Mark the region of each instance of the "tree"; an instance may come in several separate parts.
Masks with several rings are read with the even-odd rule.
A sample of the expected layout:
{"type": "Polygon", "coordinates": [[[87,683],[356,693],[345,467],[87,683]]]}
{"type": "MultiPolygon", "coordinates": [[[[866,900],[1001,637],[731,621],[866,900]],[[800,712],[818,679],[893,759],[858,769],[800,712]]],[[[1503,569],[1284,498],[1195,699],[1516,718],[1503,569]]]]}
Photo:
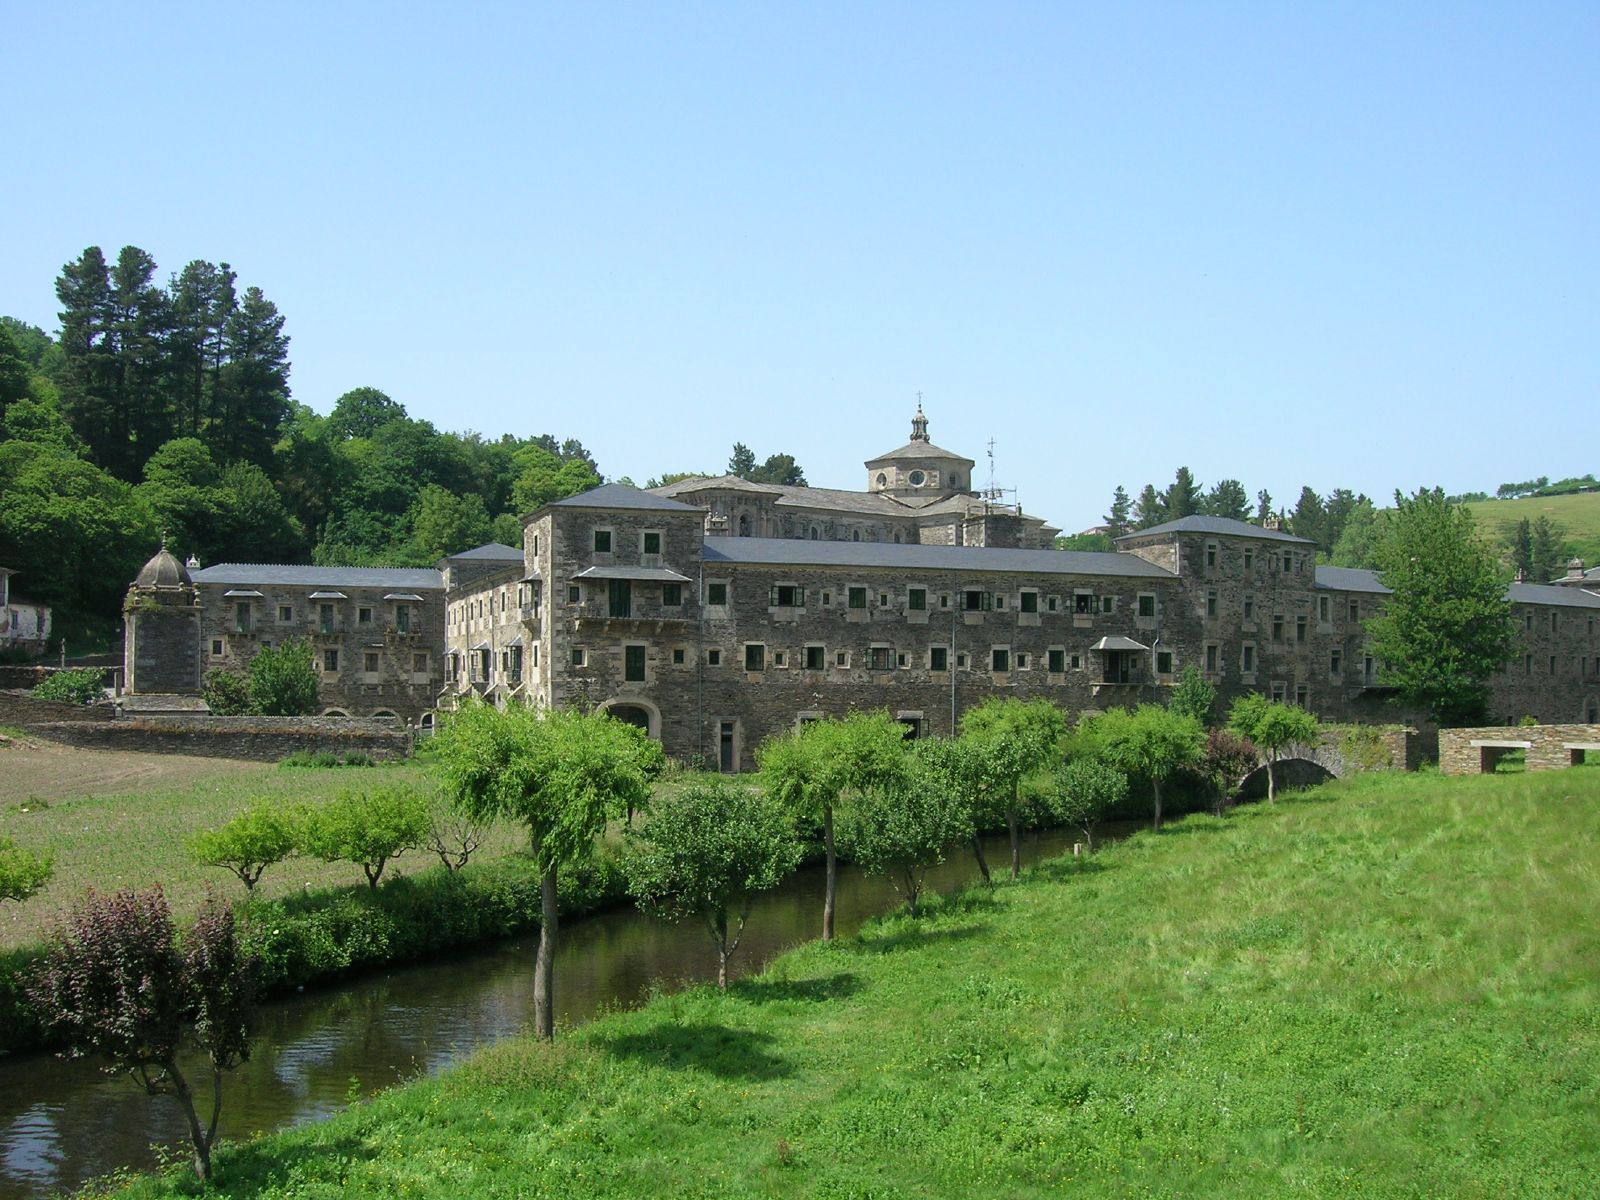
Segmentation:
{"type": "Polygon", "coordinates": [[[1375,566],[1374,551],[1381,534],[1379,516],[1372,502],[1364,497],[1359,497],[1348,513],[1332,549],[1331,560],[1333,565],[1352,568],[1371,569],[1375,566]]]}
{"type": "Polygon", "coordinates": [[[905,899],[909,912],[915,917],[927,867],[942,862],[947,847],[967,834],[970,819],[965,801],[956,791],[951,777],[923,765],[921,758],[914,754],[905,772],[881,785],[861,789],[842,814],[838,836],[846,854],[868,875],[887,875],[898,893],[905,899]]]}
{"type": "Polygon", "coordinates": [[[453,874],[468,864],[472,855],[481,847],[492,824],[490,820],[481,820],[463,812],[447,801],[440,799],[430,805],[427,846],[437,855],[448,873],[453,874]]]}
{"type": "Polygon", "coordinates": [[[957,737],[946,738],[930,737],[917,740],[911,747],[922,771],[935,776],[941,788],[961,801],[965,820],[962,836],[968,841],[984,884],[992,884],[991,874],[983,851],[982,834],[994,808],[985,792],[986,782],[983,760],[970,741],[957,737]]]}
{"type": "Polygon", "coordinates": [[[377,388],[364,386],[349,390],[338,398],[327,418],[326,433],[332,439],[341,441],[353,438],[370,438],[383,426],[408,419],[407,411],[402,405],[377,388]]]}
{"type": "Polygon", "coordinates": [[[1531,523],[1526,517],[1517,522],[1511,541],[1510,554],[1512,570],[1519,579],[1534,580],[1532,534],[1531,523]]]}
{"type": "Polygon", "coordinates": [[[961,736],[979,756],[981,774],[991,795],[997,797],[1010,837],[1011,879],[1020,875],[1021,782],[1024,778],[1050,768],[1059,754],[1059,745],[1065,733],[1065,722],[1060,709],[1047,700],[1022,701],[1012,698],[992,698],[962,715],[960,724],[961,736]]]}
{"type": "Polygon", "coordinates": [[[1396,688],[1402,701],[1422,707],[1442,726],[1479,722],[1487,710],[1489,678],[1507,662],[1515,646],[1510,606],[1492,553],[1477,539],[1469,510],[1447,503],[1441,488],[1420,490],[1409,498],[1396,492],[1396,507],[1385,524],[1385,535],[1374,552],[1381,580],[1392,591],[1379,615],[1366,623],[1370,649],[1382,661],[1381,678],[1396,688]]]}
{"type": "Polygon", "coordinates": [[[426,843],[432,832],[428,800],[408,785],[377,787],[367,791],[341,790],[332,801],[301,813],[296,841],[300,851],[327,862],[350,862],[361,866],[371,890],[376,890],[387,862],[426,843]]]}
{"type": "Polygon", "coordinates": [[[1191,769],[1206,785],[1212,796],[1212,809],[1216,815],[1221,816],[1226,807],[1231,791],[1259,764],[1258,751],[1251,741],[1226,729],[1213,728],[1206,731],[1206,742],[1201,758],[1191,769]]]}
{"type": "Polygon", "coordinates": [[[1547,516],[1541,514],[1535,521],[1532,528],[1530,562],[1530,580],[1539,584],[1549,583],[1562,573],[1566,559],[1560,532],[1547,516]]]}
{"type": "Polygon", "coordinates": [[[833,938],[837,883],[837,861],[835,841],[835,808],[865,788],[886,786],[896,781],[905,771],[904,728],[882,711],[871,713],[852,713],[842,719],[825,719],[807,723],[797,732],[768,739],[757,752],[764,786],[799,819],[813,819],[822,824],[825,857],[825,885],[822,936],[824,942],[833,938]]]}
{"type": "Polygon", "coordinates": [[[1270,700],[1258,693],[1249,693],[1238,698],[1230,708],[1228,723],[1230,729],[1251,741],[1259,750],[1264,751],[1268,775],[1268,800],[1274,802],[1276,793],[1275,764],[1285,749],[1291,745],[1316,743],[1321,728],[1315,716],[1301,708],[1270,700]]]}
{"type": "Polygon", "coordinates": [[[1322,550],[1330,556],[1341,537],[1351,516],[1358,504],[1365,503],[1370,507],[1370,500],[1347,489],[1331,490],[1326,500],[1322,550]]]}
{"type": "Polygon", "coordinates": [[[1079,755],[1066,763],[1056,775],[1049,803],[1050,816],[1061,823],[1082,829],[1087,846],[1092,852],[1094,827],[1112,807],[1125,801],[1128,789],[1127,775],[1108,761],[1092,755],[1079,755]]]}
{"type": "Polygon", "coordinates": [[[627,805],[642,807],[649,795],[647,739],[644,732],[599,712],[588,714],[565,710],[542,711],[515,705],[503,710],[471,702],[444,722],[431,744],[454,802],[467,814],[483,821],[502,817],[526,823],[530,834],[531,852],[541,874],[541,920],[534,981],[535,1035],[547,1040],[553,1037],[553,964],[558,928],[557,871],[586,860],[609,815],[619,816],[627,805]]]}
{"type": "Polygon", "coordinates": [[[188,1120],[195,1172],[202,1181],[212,1178],[211,1153],[221,1109],[222,1073],[249,1059],[253,965],[240,954],[232,909],[212,900],[179,944],[162,890],[158,887],[145,892],[124,891],[108,896],[90,891],[57,930],[30,989],[30,998],[48,1033],[65,1043],[67,1056],[97,1055],[108,1060],[114,1070],[125,1071],[151,1095],[173,1097],[188,1120]],[[210,1121],[201,1123],[192,1087],[180,1064],[181,1053],[191,1043],[204,1053],[213,1075],[210,1121]]]}
{"type": "Polygon", "coordinates": [[[211,713],[218,716],[230,716],[245,715],[251,711],[248,678],[241,673],[218,667],[208,671],[202,684],[201,695],[211,713]]]}
{"type": "Polygon", "coordinates": [[[791,811],[765,791],[716,782],[686,787],[658,798],[643,829],[629,831],[624,867],[629,893],[650,915],[673,922],[692,916],[702,921],[718,952],[718,988],[726,990],[728,963],[737,949],[755,896],[776,886],[799,863],[800,847],[791,811]]]}
{"type": "MultiPolygon", "coordinates": [[[[1325,540],[1326,511],[1321,497],[1310,486],[1304,486],[1289,521],[1289,529],[1295,536],[1305,538],[1322,546],[1325,540]]],[[[1331,550],[1331,541],[1323,548],[1331,550]]]]}
{"type": "Polygon", "coordinates": [[[755,457],[753,451],[742,443],[735,442],[727,468],[728,474],[747,479],[752,475],[756,467],[755,457]]]}
{"type": "Polygon", "coordinates": [[[1216,698],[1216,690],[1193,663],[1184,669],[1168,701],[1168,708],[1175,713],[1192,717],[1203,726],[1209,726],[1216,698]]]}
{"type": "Polygon", "coordinates": [[[747,477],[753,482],[767,484],[802,487],[808,486],[802,469],[791,455],[779,453],[769,456],[762,465],[753,469],[747,477]]]}
{"type": "Polygon", "coordinates": [[[1114,538],[1126,534],[1131,529],[1131,518],[1132,502],[1124,487],[1119,484],[1115,488],[1110,508],[1102,519],[1110,536],[1114,538]]]}
{"type": "Polygon", "coordinates": [[[1200,510],[1208,515],[1239,521],[1248,521],[1250,510],[1248,495],[1241,482],[1235,479],[1225,479],[1218,482],[1206,495],[1200,510]]]}
{"type": "Polygon", "coordinates": [[[235,874],[251,893],[266,868],[283,861],[295,853],[297,846],[297,822],[294,815],[270,801],[262,800],[219,828],[200,832],[190,839],[188,848],[191,856],[203,865],[223,867],[235,874]]]}
{"type": "Polygon", "coordinates": [[[0,415],[4,414],[13,402],[30,398],[30,370],[8,325],[0,324],[0,415]]]}
{"type": "Polygon", "coordinates": [[[1163,494],[1163,507],[1168,521],[1196,514],[1200,511],[1200,488],[1187,466],[1178,468],[1174,481],[1163,494]]]}
{"type": "Polygon", "coordinates": [[[1163,523],[1167,518],[1164,501],[1153,485],[1147,483],[1134,502],[1133,514],[1134,528],[1139,531],[1163,523]]]}
{"type": "Polygon", "coordinates": [[[53,874],[53,856],[48,853],[37,853],[17,845],[10,837],[0,836],[0,901],[9,900],[20,902],[27,900],[44,887],[53,874]]]}
{"type": "Polygon", "coordinates": [[[1175,713],[1155,705],[1143,704],[1133,711],[1112,709],[1092,718],[1086,730],[1091,750],[1128,775],[1138,775],[1151,781],[1154,797],[1153,829],[1160,831],[1162,814],[1161,785],[1174,772],[1195,762],[1202,754],[1204,735],[1198,722],[1192,717],[1175,713]]]}
{"type": "Polygon", "coordinates": [[[306,639],[291,639],[276,647],[264,647],[257,651],[249,664],[249,692],[252,710],[270,716],[294,716],[314,713],[318,706],[318,682],[312,647],[306,639]]]}
{"type": "Polygon", "coordinates": [[[1273,514],[1272,506],[1273,502],[1270,492],[1265,489],[1260,489],[1257,494],[1256,522],[1264,527],[1273,514]]]}
{"type": "Polygon", "coordinates": [[[228,361],[221,373],[210,440],[222,461],[246,460],[263,466],[271,460],[272,449],[290,412],[288,338],[283,331],[285,319],[257,286],[248,287],[240,304],[229,314],[223,334],[228,361]]]}
{"type": "Polygon", "coordinates": [[[76,668],[54,671],[34,687],[30,694],[41,699],[73,704],[88,705],[105,698],[104,671],[100,668],[76,668]]]}

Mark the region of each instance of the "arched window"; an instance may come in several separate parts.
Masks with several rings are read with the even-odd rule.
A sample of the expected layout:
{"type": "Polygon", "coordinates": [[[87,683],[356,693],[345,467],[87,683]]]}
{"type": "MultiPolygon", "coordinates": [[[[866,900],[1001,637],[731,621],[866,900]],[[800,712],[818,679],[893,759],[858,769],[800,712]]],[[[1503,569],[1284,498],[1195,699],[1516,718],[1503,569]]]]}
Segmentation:
{"type": "Polygon", "coordinates": [[[858,542],[861,540],[859,528],[852,531],[851,540],[854,542],[858,542]]]}
{"type": "Polygon", "coordinates": [[[750,522],[748,514],[741,514],[738,523],[738,536],[742,537],[746,537],[750,536],[750,522]]]}
{"type": "Polygon", "coordinates": [[[886,487],[888,480],[888,476],[884,473],[880,472],[876,478],[876,484],[879,488],[886,487]]]}

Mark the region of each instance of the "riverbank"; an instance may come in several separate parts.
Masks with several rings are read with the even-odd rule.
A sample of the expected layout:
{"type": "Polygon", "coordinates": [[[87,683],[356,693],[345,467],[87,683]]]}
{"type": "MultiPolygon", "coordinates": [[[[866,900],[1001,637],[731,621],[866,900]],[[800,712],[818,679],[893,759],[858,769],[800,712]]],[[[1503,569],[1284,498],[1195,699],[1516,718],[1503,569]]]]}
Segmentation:
{"type": "MultiPolygon", "coordinates": [[[[702,988],[596,1021],[551,1046],[508,1040],[441,1078],[388,1092],[329,1121],[219,1152],[222,1194],[307,1197],[331,1194],[618,1196],[656,1195],[807,1196],[1142,1194],[1583,1195],[1600,1166],[1593,1080],[1600,1068],[1600,938],[1592,917],[1600,891],[1593,867],[1600,803],[1587,772],[1501,778],[1365,777],[1217,818],[1193,815],[1158,836],[1140,834],[1087,860],[1058,860],[1012,886],[967,891],[916,921],[891,917],[834,946],[808,945],[722,996],[702,988]]],[[[186,1194],[177,1176],[131,1183],[132,1197],[186,1194]]]]}

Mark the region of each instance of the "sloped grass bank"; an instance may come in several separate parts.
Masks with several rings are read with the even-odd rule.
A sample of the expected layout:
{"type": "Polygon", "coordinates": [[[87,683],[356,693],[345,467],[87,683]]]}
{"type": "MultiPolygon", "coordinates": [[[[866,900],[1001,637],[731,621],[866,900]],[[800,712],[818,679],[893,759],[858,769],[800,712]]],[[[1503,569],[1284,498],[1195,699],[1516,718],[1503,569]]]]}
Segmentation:
{"type": "MultiPolygon", "coordinates": [[[[1594,915],[1600,895],[1600,792],[1585,772],[1499,778],[1365,777],[1216,819],[1200,815],[1081,860],[1045,865],[1021,883],[939,902],[924,919],[887,918],[841,944],[805,946],[723,996],[702,988],[604,1019],[546,1045],[505,1042],[444,1077],[398,1089],[326,1122],[220,1152],[221,1191],[238,1196],[638,1197],[1159,1196],[1567,1196],[1589,1194],[1600,1171],[1600,935],[1594,915]]],[[[178,1177],[135,1181],[128,1196],[184,1195],[191,1187],[178,1177]]]]}

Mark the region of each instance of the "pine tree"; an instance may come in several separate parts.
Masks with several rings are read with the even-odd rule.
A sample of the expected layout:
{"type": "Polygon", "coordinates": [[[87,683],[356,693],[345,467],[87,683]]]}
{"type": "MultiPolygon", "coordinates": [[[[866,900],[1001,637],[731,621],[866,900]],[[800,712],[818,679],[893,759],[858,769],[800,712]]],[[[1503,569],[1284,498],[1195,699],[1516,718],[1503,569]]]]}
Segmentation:
{"type": "Polygon", "coordinates": [[[1177,469],[1174,481],[1167,490],[1163,498],[1166,519],[1173,520],[1197,514],[1200,510],[1200,488],[1189,469],[1185,466],[1177,469]]]}
{"type": "Polygon", "coordinates": [[[1225,479],[1218,482],[1206,495],[1201,505],[1201,511],[1209,515],[1239,521],[1249,520],[1250,512],[1248,495],[1241,482],[1235,479],[1225,479]]]}
{"type": "Polygon", "coordinates": [[[1125,489],[1119,484],[1115,489],[1110,510],[1103,519],[1108,528],[1109,535],[1114,538],[1129,532],[1132,503],[1125,489]]]}
{"type": "Polygon", "coordinates": [[[1272,504],[1272,498],[1269,491],[1261,489],[1257,494],[1256,522],[1264,526],[1273,515],[1272,504]]]}
{"type": "Polygon", "coordinates": [[[1311,487],[1304,485],[1290,521],[1290,530],[1294,535],[1318,543],[1319,548],[1323,548],[1325,529],[1325,511],[1322,499],[1311,487]]]}
{"type": "Polygon", "coordinates": [[[1531,524],[1525,517],[1518,524],[1513,535],[1511,547],[1511,565],[1518,578],[1533,579],[1533,554],[1531,524]]]}
{"type": "Polygon", "coordinates": [[[258,287],[251,286],[228,319],[224,333],[228,362],[221,375],[211,441],[218,458],[223,462],[244,461],[267,464],[281,428],[289,414],[288,339],[283,332],[284,319],[258,287]]]}
{"type": "Polygon", "coordinates": [[[1146,484],[1135,501],[1133,512],[1135,529],[1146,529],[1159,524],[1167,519],[1163,500],[1152,484],[1146,484]]]}
{"type": "Polygon", "coordinates": [[[727,470],[729,474],[740,478],[749,479],[756,469],[756,463],[754,453],[741,442],[735,442],[727,470]]]}
{"type": "Polygon", "coordinates": [[[1562,573],[1565,560],[1565,555],[1559,531],[1546,516],[1540,515],[1534,523],[1531,532],[1531,580],[1536,583],[1548,583],[1562,573]]]}
{"type": "Polygon", "coordinates": [[[117,368],[111,330],[111,289],[108,265],[100,248],[92,245],[76,260],[65,264],[55,286],[59,302],[60,342],[65,363],[59,385],[63,413],[97,465],[109,467],[120,441],[125,444],[125,431],[120,426],[114,398],[117,368]]]}

